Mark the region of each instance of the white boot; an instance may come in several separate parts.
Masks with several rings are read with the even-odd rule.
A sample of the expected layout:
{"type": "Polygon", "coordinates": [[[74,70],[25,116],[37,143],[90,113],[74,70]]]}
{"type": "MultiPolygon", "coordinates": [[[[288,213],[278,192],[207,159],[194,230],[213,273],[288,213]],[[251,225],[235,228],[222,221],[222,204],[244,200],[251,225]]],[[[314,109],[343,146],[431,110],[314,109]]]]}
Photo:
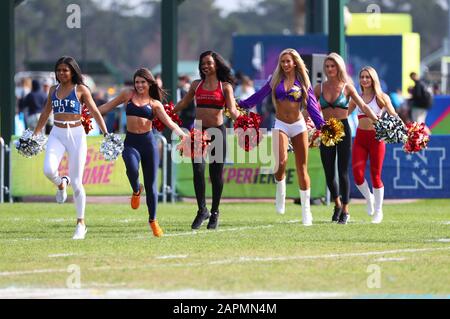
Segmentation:
{"type": "Polygon", "coordinates": [[[384,187],[380,188],[377,188],[379,189],[374,188],[375,208],[375,213],[372,220],[372,223],[376,224],[380,223],[383,219],[383,213],[382,208],[384,196],[384,187]]]}
{"type": "Polygon", "coordinates": [[[283,178],[280,182],[275,179],[276,185],[276,200],[275,204],[276,208],[276,212],[279,214],[284,214],[285,212],[285,208],[286,188],[286,178],[283,178]]]}
{"type": "Polygon", "coordinates": [[[83,224],[78,223],[76,227],[76,229],[74,233],[73,238],[75,240],[80,240],[84,239],[87,232],[87,227],[83,224]]]}
{"type": "Polygon", "coordinates": [[[364,183],[360,185],[356,185],[359,190],[366,200],[367,210],[367,212],[369,216],[373,216],[374,212],[374,196],[370,191],[368,184],[366,180],[364,180],[364,183]]]}
{"type": "Polygon", "coordinates": [[[301,205],[302,211],[302,221],[304,226],[311,226],[313,220],[310,207],[310,189],[306,190],[300,190],[301,205]]]}

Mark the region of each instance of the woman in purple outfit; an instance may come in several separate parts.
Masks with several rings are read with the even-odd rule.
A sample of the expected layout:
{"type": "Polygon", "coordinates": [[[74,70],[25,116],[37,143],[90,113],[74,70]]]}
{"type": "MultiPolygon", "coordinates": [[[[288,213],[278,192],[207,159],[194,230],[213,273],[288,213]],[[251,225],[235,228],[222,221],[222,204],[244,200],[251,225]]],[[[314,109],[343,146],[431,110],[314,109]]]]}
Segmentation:
{"type": "Polygon", "coordinates": [[[275,165],[274,174],[276,182],[276,211],[280,214],[284,214],[285,210],[286,184],[285,173],[288,156],[287,150],[290,138],[294,149],[302,210],[302,221],[305,226],[312,226],[312,216],[310,208],[310,178],[307,170],[308,148],[308,137],[307,128],[302,110],[305,106],[317,129],[321,128],[325,123],[322,117],[309,79],[308,72],[304,62],[297,51],[293,49],[284,49],[279,56],[278,64],[271,78],[262,88],[249,98],[238,103],[241,108],[249,108],[259,103],[271,93],[276,112],[276,118],[273,130],[272,139],[273,152],[275,156],[275,165]]]}

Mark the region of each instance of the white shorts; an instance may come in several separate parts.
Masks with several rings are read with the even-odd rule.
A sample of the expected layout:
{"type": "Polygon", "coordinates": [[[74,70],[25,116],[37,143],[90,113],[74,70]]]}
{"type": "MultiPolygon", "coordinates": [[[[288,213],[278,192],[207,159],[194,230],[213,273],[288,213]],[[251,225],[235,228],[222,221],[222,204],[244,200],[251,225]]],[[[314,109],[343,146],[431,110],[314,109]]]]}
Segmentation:
{"type": "Polygon", "coordinates": [[[294,123],[290,124],[284,122],[277,119],[275,119],[275,121],[273,129],[277,129],[283,132],[290,138],[294,137],[306,131],[307,131],[306,121],[302,118],[302,119],[294,123]]]}

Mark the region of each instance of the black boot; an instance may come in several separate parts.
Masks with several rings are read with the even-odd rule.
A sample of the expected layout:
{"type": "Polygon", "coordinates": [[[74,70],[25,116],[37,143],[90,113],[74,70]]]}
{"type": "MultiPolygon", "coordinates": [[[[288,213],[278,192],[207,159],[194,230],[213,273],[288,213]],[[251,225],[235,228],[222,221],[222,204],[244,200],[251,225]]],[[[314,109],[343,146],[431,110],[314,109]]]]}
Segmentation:
{"type": "Polygon", "coordinates": [[[215,211],[217,212],[212,212],[208,222],[207,229],[216,229],[218,227],[219,211],[215,211]]]}
{"type": "Polygon", "coordinates": [[[332,222],[338,222],[342,213],[342,207],[339,207],[335,206],[334,208],[334,212],[332,218],[332,222]]]}
{"type": "Polygon", "coordinates": [[[192,224],[191,228],[194,230],[199,229],[204,221],[210,217],[210,215],[209,211],[205,208],[204,210],[199,210],[192,224]]]}

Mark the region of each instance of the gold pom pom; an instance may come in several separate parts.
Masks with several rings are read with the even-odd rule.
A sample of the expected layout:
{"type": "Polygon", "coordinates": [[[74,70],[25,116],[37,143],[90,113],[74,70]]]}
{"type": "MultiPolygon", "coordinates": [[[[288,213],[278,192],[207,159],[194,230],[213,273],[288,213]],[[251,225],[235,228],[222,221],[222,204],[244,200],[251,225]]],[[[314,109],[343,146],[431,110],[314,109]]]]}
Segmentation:
{"type": "Polygon", "coordinates": [[[328,147],[333,146],[337,144],[343,140],[343,137],[345,137],[344,126],[342,122],[334,118],[330,118],[322,128],[321,131],[321,141],[324,145],[328,147]]]}
{"type": "MultiPolygon", "coordinates": [[[[244,110],[244,109],[240,107],[236,104],[236,107],[240,115],[244,115],[248,113],[244,110]]],[[[231,119],[231,114],[228,108],[225,108],[224,113],[225,116],[231,119]]]]}

